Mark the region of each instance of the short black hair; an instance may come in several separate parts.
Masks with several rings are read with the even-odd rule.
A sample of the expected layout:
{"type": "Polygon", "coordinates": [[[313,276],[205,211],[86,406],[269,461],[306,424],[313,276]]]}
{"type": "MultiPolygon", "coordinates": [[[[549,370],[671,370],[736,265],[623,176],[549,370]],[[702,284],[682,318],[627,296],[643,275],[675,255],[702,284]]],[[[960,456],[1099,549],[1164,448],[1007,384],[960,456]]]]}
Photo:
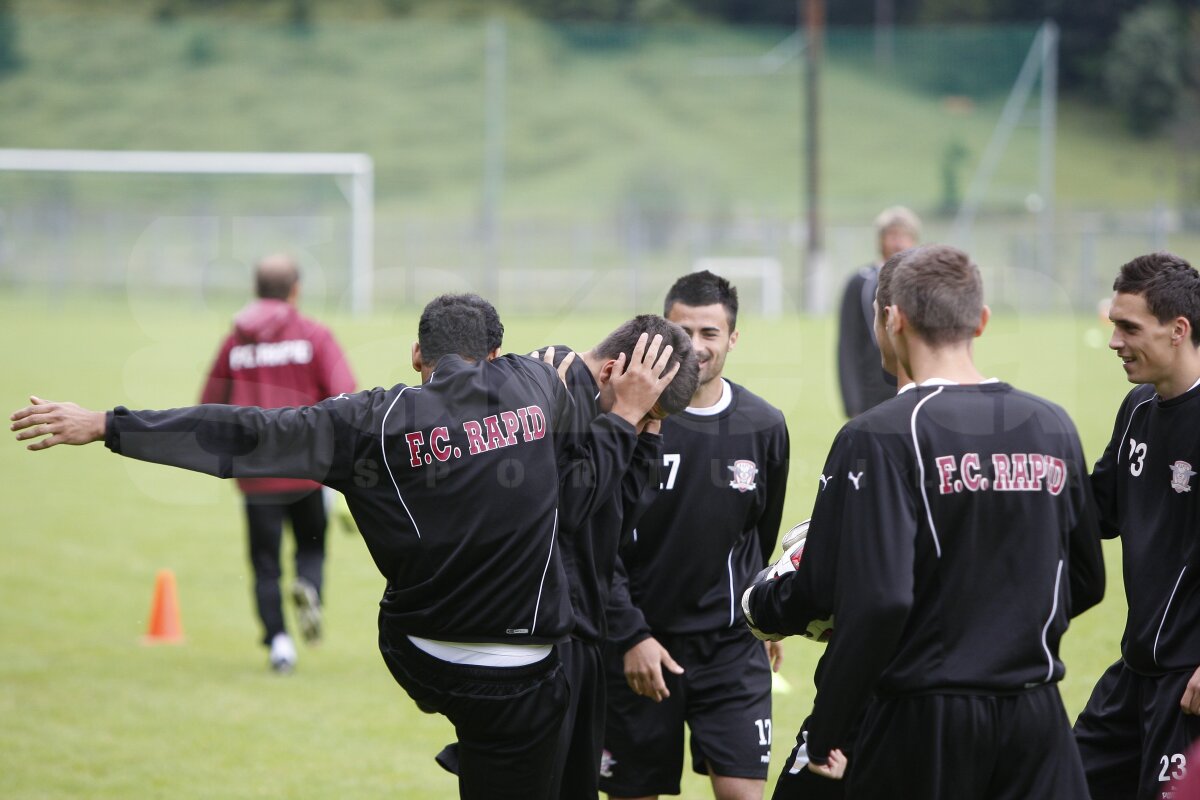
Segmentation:
{"type": "Polygon", "coordinates": [[[1165,251],[1160,251],[1135,258],[1121,267],[1113,286],[1115,292],[1140,295],[1144,298],[1148,309],[1160,323],[1166,323],[1180,316],[1187,318],[1191,326],[1191,341],[1194,346],[1200,345],[1200,273],[1181,257],[1165,251]]]}
{"type": "Polygon", "coordinates": [[[678,372],[659,397],[656,406],[664,415],[678,413],[687,407],[698,385],[699,375],[698,363],[689,337],[681,327],[657,315],[647,314],[638,316],[624,323],[613,331],[593,349],[594,353],[604,359],[614,359],[622,353],[626,356],[626,367],[641,334],[646,333],[651,341],[655,335],[661,335],[665,344],[672,346],[673,350],[669,364],[679,364],[678,372]]]}
{"type": "Polygon", "coordinates": [[[485,359],[494,348],[490,346],[488,318],[493,314],[498,324],[499,318],[491,304],[478,295],[470,294],[444,294],[433,299],[425,307],[418,323],[418,339],[422,360],[430,366],[435,365],[444,355],[457,355],[469,360],[478,361],[485,359]]]}
{"type": "Polygon", "coordinates": [[[489,352],[501,349],[503,341],[504,327],[494,306],[489,302],[480,296],[475,294],[456,295],[466,304],[479,309],[484,316],[487,338],[487,344],[489,352]]]}
{"type": "Polygon", "coordinates": [[[948,245],[931,244],[912,249],[893,269],[890,286],[892,303],[901,309],[917,333],[930,344],[939,346],[971,339],[980,322],[983,309],[983,287],[979,268],[964,251],[948,245]]]}
{"type": "Polygon", "coordinates": [[[726,279],[707,270],[703,270],[684,275],[675,282],[668,291],[664,303],[664,316],[669,315],[671,308],[676,302],[693,307],[720,304],[725,308],[731,332],[736,329],[738,306],[737,289],[726,279]]]}

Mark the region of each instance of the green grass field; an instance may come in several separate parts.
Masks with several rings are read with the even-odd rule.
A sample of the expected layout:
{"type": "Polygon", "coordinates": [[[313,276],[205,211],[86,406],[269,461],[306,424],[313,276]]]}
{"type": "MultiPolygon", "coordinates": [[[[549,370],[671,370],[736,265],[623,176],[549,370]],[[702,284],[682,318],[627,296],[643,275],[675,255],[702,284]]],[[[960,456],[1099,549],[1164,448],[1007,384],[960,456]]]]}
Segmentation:
{"type": "MultiPolygon", "coordinates": [[[[442,718],[422,715],[391,678],[375,650],[375,609],[383,584],[358,537],[331,531],[327,579],[328,637],[318,650],[302,650],[298,672],[285,679],[271,674],[257,642],[237,491],[231,483],[118,458],[99,446],[29,453],[12,440],[0,449],[0,719],[0,796],[14,800],[162,798],[443,798],[454,795],[454,783],[431,760],[452,733],[442,718]],[[156,572],[164,567],[176,572],[187,643],[179,646],[141,645],[156,572]]],[[[50,303],[43,295],[0,294],[0,331],[8,345],[1,396],[6,412],[23,405],[28,392],[93,406],[168,407],[191,404],[232,308],[208,308],[137,296],[50,303]]],[[[832,320],[791,318],[772,322],[747,318],[726,373],[784,409],[790,425],[793,457],[787,520],[798,521],[808,515],[824,453],[841,422],[832,362],[832,320]]],[[[984,370],[1063,403],[1077,420],[1089,458],[1099,454],[1126,386],[1096,319],[997,318],[976,349],[984,370]]],[[[1100,671],[1115,659],[1124,612],[1116,548],[1109,549],[1110,579],[1107,599],[1073,625],[1063,645],[1068,671],[1063,690],[1069,713],[1077,714],[1100,671]]],[[[330,319],[363,385],[409,381],[408,353],[416,318],[330,319]]],[[[784,674],[793,691],[776,696],[772,781],[812,700],[811,673],[819,648],[801,641],[788,643],[784,674]]],[[[506,347],[520,351],[553,341],[589,347],[616,322],[610,317],[571,315],[507,319],[506,347]]],[[[705,781],[687,776],[684,797],[709,797],[705,781]]]]}

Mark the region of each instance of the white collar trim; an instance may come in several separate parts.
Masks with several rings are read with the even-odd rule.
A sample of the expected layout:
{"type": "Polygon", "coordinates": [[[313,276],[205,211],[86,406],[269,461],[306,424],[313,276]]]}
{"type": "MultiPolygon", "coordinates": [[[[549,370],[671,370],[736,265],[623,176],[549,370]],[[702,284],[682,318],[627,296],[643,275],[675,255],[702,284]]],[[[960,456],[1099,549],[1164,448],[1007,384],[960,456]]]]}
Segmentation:
{"type": "Polygon", "coordinates": [[[722,392],[718,401],[710,407],[688,407],[684,410],[690,414],[700,416],[714,416],[724,411],[731,405],[732,399],[732,390],[729,382],[721,377],[722,388],[722,392]]]}

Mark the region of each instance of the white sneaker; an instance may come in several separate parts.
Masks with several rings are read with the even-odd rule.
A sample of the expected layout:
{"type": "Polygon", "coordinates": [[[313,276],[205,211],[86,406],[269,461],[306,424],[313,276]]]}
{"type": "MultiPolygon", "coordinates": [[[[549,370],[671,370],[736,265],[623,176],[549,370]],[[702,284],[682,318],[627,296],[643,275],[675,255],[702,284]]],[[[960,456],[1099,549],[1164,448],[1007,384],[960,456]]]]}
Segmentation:
{"type": "Polygon", "coordinates": [[[292,587],[292,598],[295,605],[297,620],[302,636],[307,644],[315,644],[319,642],[322,634],[322,613],[319,596],[314,586],[304,578],[297,578],[292,587]]]}
{"type": "Polygon", "coordinates": [[[274,636],[271,643],[269,658],[271,669],[280,674],[289,674],[294,670],[297,659],[297,654],[295,646],[289,635],[285,633],[279,633],[274,636]]]}

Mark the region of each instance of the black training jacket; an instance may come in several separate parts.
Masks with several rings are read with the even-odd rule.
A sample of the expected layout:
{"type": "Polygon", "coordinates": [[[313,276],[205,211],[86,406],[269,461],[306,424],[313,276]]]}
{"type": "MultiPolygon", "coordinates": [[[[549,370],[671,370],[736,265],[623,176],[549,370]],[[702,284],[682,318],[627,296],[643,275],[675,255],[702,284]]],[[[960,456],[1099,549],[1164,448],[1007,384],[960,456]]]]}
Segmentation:
{"type": "Polygon", "coordinates": [[[810,620],[834,616],[834,633],[824,656],[808,741],[808,753],[821,764],[832,747],[840,746],[873,693],[884,697],[921,692],[1003,694],[1061,680],[1064,670],[1057,648],[1070,618],[1100,601],[1105,581],[1097,518],[1082,451],[1074,425],[1060,407],[1003,383],[915,387],[848,422],[837,435],[824,467],[805,550],[797,572],[757,586],[751,596],[751,616],[764,631],[799,634],[810,620]]]}
{"type": "MultiPolygon", "coordinates": [[[[568,457],[578,467],[565,474],[564,499],[559,534],[562,558],[568,579],[574,623],[573,637],[597,643],[607,637],[606,609],[621,535],[633,526],[633,507],[652,479],[657,482],[657,466],[661,453],[662,437],[653,433],[637,436],[634,427],[613,413],[600,413],[598,406],[599,389],[587,365],[577,357],[568,368],[565,382],[574,402],[569,425],[573,445],[568,457]],[[581,503],[573,499],[580,492],[596,501],[581,503]]],[[[556,366],[570,352],[568,347],[556,346],[556,366]]]]}
{"type": "Polygon", "coordinates": [[[1130,391],[1119,409],[1110,443],[1092,470],[1092,484],[1100,510],[1102,530],[1106,537],[1121,536],[1124,584],[1128,608],[1122,643],[1122,657],[1133,670],[1148,675],[1200,666],[1200,511],[1197,501],[1200,484],[1200,386],[1174,398],[1161,401],[1151,385],[1139,385],[1130,391]]]}
{"type": "Polygon", "coordinates": [[[651,486],[642,501],[646,508],[619,554],[624,567],[618,571],[610,605],[610,637],[626,650],[651,635],[711,632],[743,624],[739,604],[742,591],[772,555],[778,535],[786,493],[789,439],[783,414],[761,398],[731,381],[732,398],[729,406],[716,415],[704,416],[685,411],[666,419],[662,424],[663,452],[658,486],[651,486]]]}
{"type": "MultiPolygon", "coordinates": [[[[443,358],[429,381],[421,386],[396,385],[329,399],[312,406],[268,410],[212,404],[168,411],[130,411],[120,406],[109,414],[106,445],[122,455],[225,477],[294,477],[315,480],[342,492],[387,587],[381,602],[380,626],[397,633],[464,642],[548,643],[563,640],[572,628],[568,591],[556,539],[559,516],[559,476],[573,468],[561,460],[572,402],[553,368],[524,356],[507,355],[490,362],[472,363],[451,355],[443,358]]],[[[572,507],[586,513],[594,505],[593,483],[563,479],[577,487],[572,507]]]]}

